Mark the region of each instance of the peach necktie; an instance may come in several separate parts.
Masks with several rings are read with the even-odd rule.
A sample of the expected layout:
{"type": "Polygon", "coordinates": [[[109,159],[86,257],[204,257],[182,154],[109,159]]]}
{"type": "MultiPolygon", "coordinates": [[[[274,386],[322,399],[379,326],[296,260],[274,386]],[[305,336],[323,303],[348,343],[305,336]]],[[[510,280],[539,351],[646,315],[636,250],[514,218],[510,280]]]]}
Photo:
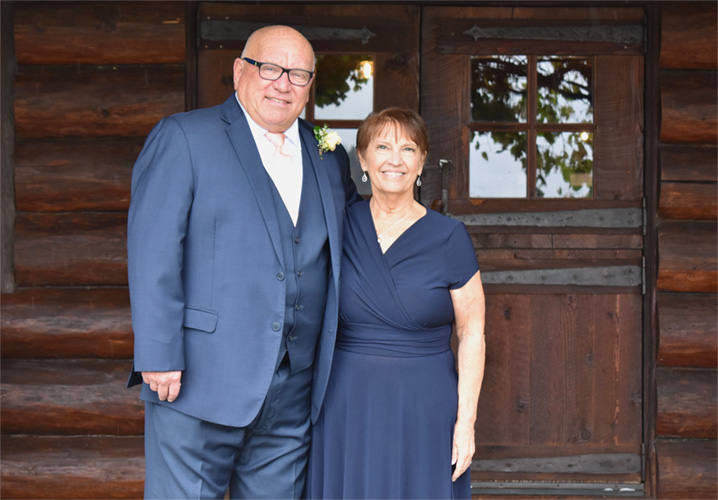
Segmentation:
{"type": "Polygon", "coordinates": [[[280,155],[286,157],[290,157],[290,155],[284,151],[283,145],[284,147],[285,134],[279,133],[266,132],[265,136],[266,136],[269,141],[275,146],[275,155],[279,154],[280,155]]]}
{"type": "Polygon", "coordinates": [[[272,158],[265,167],[282,199],[289,213],[293,223],[297,223],[301,195],[302,177],[303,178],[301,165],[295,165],[291,153],[291,144],[287,144],[285,149],[285,134],[279,133],[266,132],[265,136],[275,148],[272,158]]]}

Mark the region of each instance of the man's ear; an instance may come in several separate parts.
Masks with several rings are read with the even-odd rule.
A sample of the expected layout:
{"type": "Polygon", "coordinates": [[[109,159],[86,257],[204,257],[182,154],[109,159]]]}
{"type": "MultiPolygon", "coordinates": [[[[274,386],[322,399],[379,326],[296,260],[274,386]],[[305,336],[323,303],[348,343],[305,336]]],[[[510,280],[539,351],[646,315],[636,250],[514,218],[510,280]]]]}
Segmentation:
{"type": "Polygon", "coordinates": [[[243,62],[241,58],[236,58],[234,62],[233,69],[233,80],[235,92],[237,90],[238,82],[244,67],[243,62]]]}

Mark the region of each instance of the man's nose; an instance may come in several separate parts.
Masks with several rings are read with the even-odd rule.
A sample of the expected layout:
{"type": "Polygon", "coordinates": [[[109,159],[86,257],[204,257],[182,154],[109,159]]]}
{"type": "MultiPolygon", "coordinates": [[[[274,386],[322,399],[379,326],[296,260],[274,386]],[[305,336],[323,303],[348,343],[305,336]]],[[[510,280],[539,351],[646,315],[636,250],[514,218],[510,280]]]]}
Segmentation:
{"type": "Polygon", "coordinates": [[[274,81],[276,87],[280,90],[284,92],[288,92],[291,88],[292,84],[289,81],[289,74],[285,71],[278,79],[274,81]]]}

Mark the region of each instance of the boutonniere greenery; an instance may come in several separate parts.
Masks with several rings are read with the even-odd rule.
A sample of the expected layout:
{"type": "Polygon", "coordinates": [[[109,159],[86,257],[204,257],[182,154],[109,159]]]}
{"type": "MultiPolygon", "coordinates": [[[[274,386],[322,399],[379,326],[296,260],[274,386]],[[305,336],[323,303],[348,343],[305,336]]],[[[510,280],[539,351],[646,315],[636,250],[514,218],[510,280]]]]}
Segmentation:
{"type": "Polygon", "coordinates": [[[323,153],[327,151],[334,151],[337,145],[341,143],[341,139],[337,132],[333,131],[325,124],[323,127],[315,126],[313,129],[314,135],[318,143],[318,149],[319,155],[323,160],[323,153]]]}

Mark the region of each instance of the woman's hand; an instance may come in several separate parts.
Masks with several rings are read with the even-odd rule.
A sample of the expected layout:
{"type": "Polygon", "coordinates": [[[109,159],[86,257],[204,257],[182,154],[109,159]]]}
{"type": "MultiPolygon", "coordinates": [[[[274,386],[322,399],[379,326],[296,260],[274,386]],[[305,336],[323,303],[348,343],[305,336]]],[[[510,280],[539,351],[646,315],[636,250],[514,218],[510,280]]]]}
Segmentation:
{"type": "Polygon", "coordinates": [[[474,428],[473,423],[464,420],[456,421],[454,432],[452,456],[452,463],[455,467],[452,477],[452,481],[456,481],[470,466],[475,450],[475,445],[474,428]]]}
{"type": "Polygon", "coordinates": [[[476,422],[478,401],[484,374],[486,348],[484,334],[485,312],[485,301],[479,270],[462,288],[451,290],[451,294],[455,312],[456,332],[459,341],[457,354],[458,368],[458,398],[457,419],[455,424],[452,455],[452,465],[456,465],[451,481],[456,481],[470,466],[475,451],[474,424],[476,422]]]}

